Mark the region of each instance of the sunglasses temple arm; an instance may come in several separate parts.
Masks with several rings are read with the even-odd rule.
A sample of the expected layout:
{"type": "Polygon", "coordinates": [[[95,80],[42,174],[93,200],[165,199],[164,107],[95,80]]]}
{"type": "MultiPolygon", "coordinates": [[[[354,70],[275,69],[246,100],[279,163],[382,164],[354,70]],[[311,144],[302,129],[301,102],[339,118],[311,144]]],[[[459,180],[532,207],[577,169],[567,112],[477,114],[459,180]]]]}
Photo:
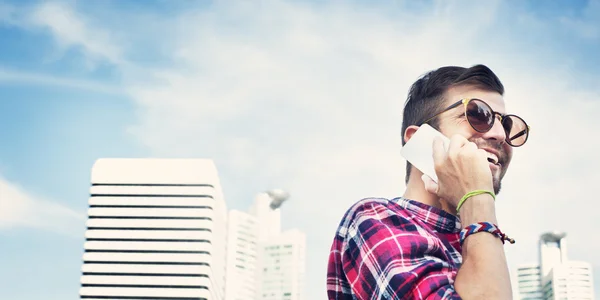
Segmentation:
{"type": "Polygon", "coordinates": [[[456,107],[463,103],[463,100],[461,100],[449,106],[443,110],[431,117],[425,121],[421,123],[423,124],[427,123],[436,117],[447,111],[456,107]]]}
{"type": "Polygon", "coordinates": [[[526,133],[526,130],[523,130],[513,136],[509,138],[509,140],[513,140],[519,137],[520,137],[526,133]]]}

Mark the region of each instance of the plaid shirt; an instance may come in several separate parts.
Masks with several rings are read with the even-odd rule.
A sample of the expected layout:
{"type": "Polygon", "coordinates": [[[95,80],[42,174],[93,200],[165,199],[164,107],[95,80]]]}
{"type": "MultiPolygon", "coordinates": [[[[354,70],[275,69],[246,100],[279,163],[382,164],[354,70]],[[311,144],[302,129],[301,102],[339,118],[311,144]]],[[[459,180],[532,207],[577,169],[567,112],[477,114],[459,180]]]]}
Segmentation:
{"type": "Polygon", "coordinates": [[[348,210],[339,226],[330,252],[327,276],[327,291],[329,299],[343,300],[350,299],[461,299],[454,289],[454,280],[462,261],[459,237],[461,226],[458,218],[442,210],[416,201],[400,198],[390,200],[379,198],[368,198],[358,202],[348,210]]]}

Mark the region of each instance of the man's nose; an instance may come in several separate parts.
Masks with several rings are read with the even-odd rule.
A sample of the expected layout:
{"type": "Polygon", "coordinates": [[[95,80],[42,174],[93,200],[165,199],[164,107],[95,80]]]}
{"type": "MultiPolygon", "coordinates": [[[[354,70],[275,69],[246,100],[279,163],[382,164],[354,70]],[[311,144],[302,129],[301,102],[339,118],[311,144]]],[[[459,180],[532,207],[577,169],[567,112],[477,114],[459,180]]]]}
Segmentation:
{"type": "Polygon", "coordinates": [[[503,126],[501,121],[502,119],[503,118],[497,115],[493,125],[491,129],[483,135],[483,138],[487,139],[491,139],[501,141],[505,141],[506,137],[506,133],[503,126]]]}

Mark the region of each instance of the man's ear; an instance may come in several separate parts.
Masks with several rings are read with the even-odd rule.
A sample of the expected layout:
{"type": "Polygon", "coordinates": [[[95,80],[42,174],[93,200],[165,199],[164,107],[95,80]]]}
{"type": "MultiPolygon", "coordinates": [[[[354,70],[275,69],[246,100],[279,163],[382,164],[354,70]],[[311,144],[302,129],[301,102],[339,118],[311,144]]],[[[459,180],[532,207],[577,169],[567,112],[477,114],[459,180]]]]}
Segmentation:
{"type": "Polygon", "coordinates": [[[403,138],[405,143],[409,141],[413,134],[418,130],[419,126],[413,125],[409,125],[411,126],[408,126],[404,133],[403,138]]]}

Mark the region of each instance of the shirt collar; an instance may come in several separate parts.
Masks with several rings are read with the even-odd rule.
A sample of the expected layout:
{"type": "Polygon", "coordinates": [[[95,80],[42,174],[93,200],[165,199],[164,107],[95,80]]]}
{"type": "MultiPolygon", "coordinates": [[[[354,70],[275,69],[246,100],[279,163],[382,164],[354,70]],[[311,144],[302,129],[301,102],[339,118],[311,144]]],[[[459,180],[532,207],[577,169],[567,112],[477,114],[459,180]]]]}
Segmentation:
{"type": "Polygon", "coordinates": [[[414,216],[435,228],[438,232],[449,233],[459,233],[462,228],[459,218],[441,209],[413,200],[407,199],[402,197],[399,197],[392,200],[405,209],[411,212],[414,216]]]}

